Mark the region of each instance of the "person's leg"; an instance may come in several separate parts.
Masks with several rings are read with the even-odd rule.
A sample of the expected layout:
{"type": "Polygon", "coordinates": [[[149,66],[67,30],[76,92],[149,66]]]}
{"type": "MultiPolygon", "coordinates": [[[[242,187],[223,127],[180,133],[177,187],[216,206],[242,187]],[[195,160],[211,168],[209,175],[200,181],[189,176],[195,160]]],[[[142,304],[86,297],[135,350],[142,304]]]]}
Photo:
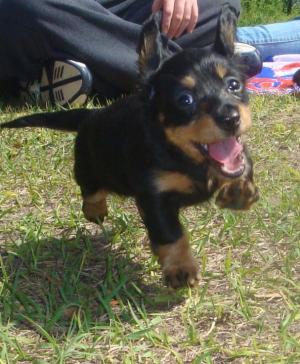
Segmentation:
{"type": "Polygon", "coordinates": [[[287,54],[300,54],[300,19],[290,21],[272,24],[243,27],[238,28],[237,37],[240,42],[246,43],[255,46],[261,53],[263,60],[271,59],[274,55],[287,54]]]}
{"type": "MultiPolygon", "coordinates": [[[[71,0],[67,2],[63,0],[0,0],[0,78],[36,78],[43,64],[50,59],[72,59],[85,63],[99,82],[100,88],[102,80],[123,91],[131,90],[137,78],[137,57],[136,48],[142,23],[151,13],[152,0],[125,0],[107,10],[101,4],[102,0],[71,0]],[[119,15],[114,15],[112,11],[119,15]]],[[[199,0],[200,11],[197,29],[191,34],[185,34],[176,41],[181,47],[198,46],[205,46],[213,43],[215,36],[217,21],[222,1],[199,0]]],[[[239,9],[239,0],[231,0],[232,5],[239,9]]]]}
{"type": "Polygon", "coordinates": [[[129,89],[136,75],[136,54],[135,49],[139,32],[139,26],[125,21],[114,15],[94,0],[71,0],[67,2],[63,0],[0,0],[0,79],[6,78],[30,79],[37,78],[43,65],[50,59],[71,59],[82,62],[88,66],[95,77],[102,78],[116,87],[120,85],[125,89],[129,89]]]}

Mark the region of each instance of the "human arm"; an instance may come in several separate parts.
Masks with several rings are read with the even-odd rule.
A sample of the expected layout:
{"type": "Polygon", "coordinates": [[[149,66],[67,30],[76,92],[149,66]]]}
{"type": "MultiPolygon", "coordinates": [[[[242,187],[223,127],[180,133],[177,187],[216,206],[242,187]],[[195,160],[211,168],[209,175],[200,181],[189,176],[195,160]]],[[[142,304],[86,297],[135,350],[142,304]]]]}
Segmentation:
{"type": "Polygon", "coordinates": [[[152,7],[153,14],[161,9],[163,13],[162,24],[162,31],[170,38],[177,38],[182,35],[184,31],[188,32],[192,32],[196,25],[198,18],[198,4],[197,0],[154,0],[152,7]]]}

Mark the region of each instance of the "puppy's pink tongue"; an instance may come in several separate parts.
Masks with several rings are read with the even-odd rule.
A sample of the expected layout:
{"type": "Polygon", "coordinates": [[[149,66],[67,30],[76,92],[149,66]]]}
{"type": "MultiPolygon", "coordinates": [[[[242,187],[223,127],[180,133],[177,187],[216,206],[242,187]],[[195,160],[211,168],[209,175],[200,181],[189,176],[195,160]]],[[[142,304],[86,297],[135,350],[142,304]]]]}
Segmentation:
{"type": "Polygon", "coordinates": [[[217,161],[222,164],[227,166],[231,169],[237,166],[238,159],[237,157],[239,156],[243,149],[242,145],[237,141],[235,137],[231,137],[217,143],[211,144],[208,145],[208,152],[211,158],[217,161]]]}

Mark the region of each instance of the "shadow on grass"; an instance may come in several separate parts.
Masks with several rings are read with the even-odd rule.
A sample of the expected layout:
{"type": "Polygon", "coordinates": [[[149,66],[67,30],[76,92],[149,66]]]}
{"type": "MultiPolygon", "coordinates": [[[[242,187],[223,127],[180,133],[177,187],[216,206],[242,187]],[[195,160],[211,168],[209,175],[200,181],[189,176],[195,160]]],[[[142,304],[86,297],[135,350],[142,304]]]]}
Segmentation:
{"type": "Polygon", "coordinates": [[[0,293],[0,308],[3,322],[14,321],[19,327],[30,326],[35,323],[47,332],[56,335],[65,335],[69,329],[71,323],[78,322],[88,330],[96,325],[105,324],[114,320],[121,323],[129,323],[140,317],[144,319],[150,312],[167,311],[184,300],[182,294],[167,289],[160,280],[152,278],[149,282],[144,279],[150,273],[145,272],[145,267],[131,259],[128,252],[121,247],[106,243],[106,239],[103,234],[91,237],[85,234],[80,234],[73,239],[62,239],[51,238],[43,240],[33,239],[28,239],[19,246],[14,246],[12,250],[1,250],[2,261],[1,278],[4,287],[0,293]]]}

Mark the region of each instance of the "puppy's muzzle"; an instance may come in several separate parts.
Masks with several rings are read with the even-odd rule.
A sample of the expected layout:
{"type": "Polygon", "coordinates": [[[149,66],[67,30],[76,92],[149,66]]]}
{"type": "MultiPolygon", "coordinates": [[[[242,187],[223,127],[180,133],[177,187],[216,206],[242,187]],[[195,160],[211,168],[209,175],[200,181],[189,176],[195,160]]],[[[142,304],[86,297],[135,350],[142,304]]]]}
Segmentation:
{"type": "Polygon", "coordinates": [[[215,113],[214,118],[219,126],[219,127],[228,132],[235,133],[238,129],[240,125],[241,121],[240,114],[238,107],[234,105],[227,103],[223,104],[222,104],[216,109],[215,113]]]}

